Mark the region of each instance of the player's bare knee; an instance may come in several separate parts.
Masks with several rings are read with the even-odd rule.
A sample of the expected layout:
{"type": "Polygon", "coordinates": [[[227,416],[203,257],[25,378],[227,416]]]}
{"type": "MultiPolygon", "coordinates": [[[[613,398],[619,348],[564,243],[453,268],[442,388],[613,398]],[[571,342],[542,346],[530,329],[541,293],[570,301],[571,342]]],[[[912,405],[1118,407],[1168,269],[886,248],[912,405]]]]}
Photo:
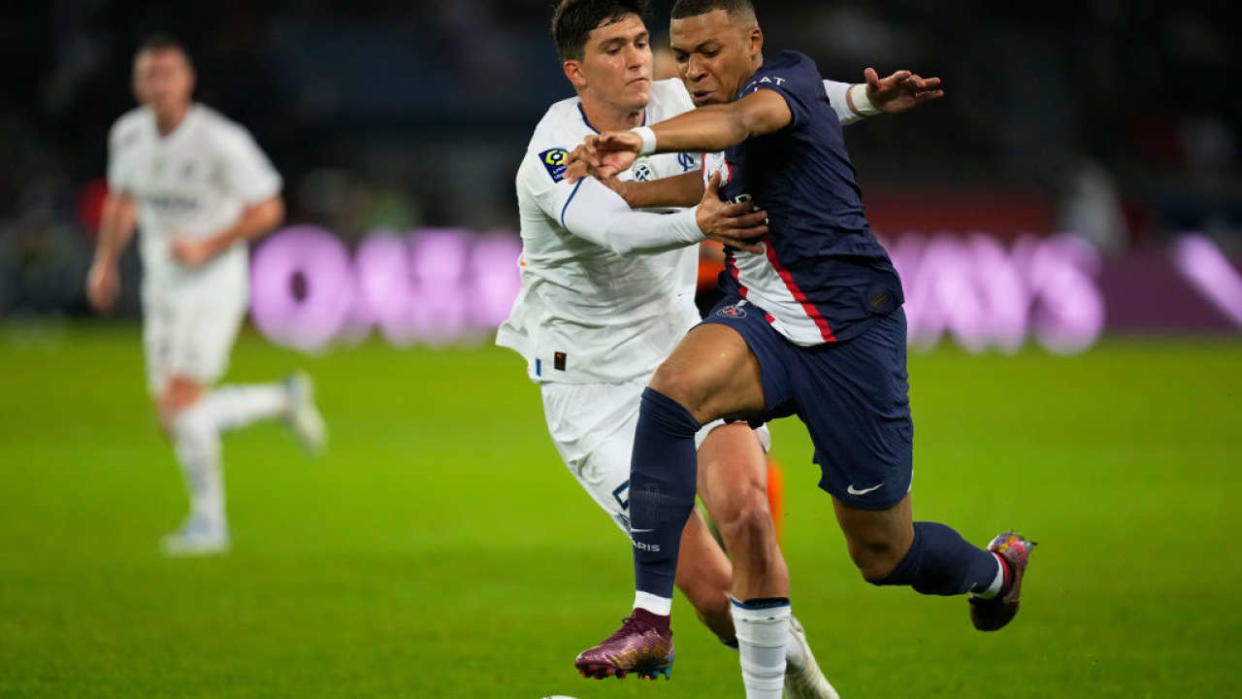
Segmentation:
{"type": "Polygon", "coordinates": [[[190,380],[173,377],[157,397],[156,406],[161,426],[166,433],[171,433],[173,424],[178,416],[197,403],[203,392],[202,386],[190,380]]]}
{"type": "Polygon", "coordinates": [[[765,492],[759,487],[747,488],[745,494],[729,503],[718,524],[722,535],[728,541],[761,539],[775,532],[769,503],[765,492]]]}
{"type": "Polygon", "coordinates": [[[869,583],[878,585],[886,580],[899,563],[904,552],[900,552],[891,542],[881,539],[875,539],[861,542],[850,541],[849,551],[851,558],[865,580],[869,583]]]}
{"type": "Polygon", "coordinates": [[[649,387],[676,402],[690,412],[698,417],[698,411],[709,392],[708,388],[702,385],[702,381],[697,372],[688,370],[683,366],[671,366],[667,362],[656,371],[649,384],[649,387]]]}

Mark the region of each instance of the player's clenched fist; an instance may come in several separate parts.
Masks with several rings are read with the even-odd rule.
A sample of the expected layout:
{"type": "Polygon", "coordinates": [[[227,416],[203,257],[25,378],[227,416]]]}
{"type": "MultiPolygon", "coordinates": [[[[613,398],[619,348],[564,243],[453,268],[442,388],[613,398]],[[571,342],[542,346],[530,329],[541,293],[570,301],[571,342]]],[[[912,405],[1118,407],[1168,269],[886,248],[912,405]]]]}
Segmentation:
{"type": "Polygon", "coordinates": [[[197,267],[207,262],[219,253],[211,239],[199,239],[179,238],[172,243],[171,252],[174,258],[183,265],[191,267],[197,267]]]}
{"type": "Polygon", "coordinates": [[[111,310],[119,294],[120,288],[119,273],[115,264],[98,259],[92,266],[88,275],[87,284],[87,298],[92,308],[99,312],[107,312],[111,310]]]}
{"type": "Polygon", "coordinates": [[[642,147],[642,137],[631,131],[622,131],[587,136],[584,142],[574,149],[567,160],[568,168],[564,177],[571,183],[575,183],[589,175],[604,181],[614,177],[632,167],[642,147]]]}
{"type": "Polygon", "coordinates": [[[584,144],[591,162],[603,177],[611,177],[623,172],[631,167],[641,152],[643,144],[642,136],[634,131],[620,131],[588,136],[584,144]]]}

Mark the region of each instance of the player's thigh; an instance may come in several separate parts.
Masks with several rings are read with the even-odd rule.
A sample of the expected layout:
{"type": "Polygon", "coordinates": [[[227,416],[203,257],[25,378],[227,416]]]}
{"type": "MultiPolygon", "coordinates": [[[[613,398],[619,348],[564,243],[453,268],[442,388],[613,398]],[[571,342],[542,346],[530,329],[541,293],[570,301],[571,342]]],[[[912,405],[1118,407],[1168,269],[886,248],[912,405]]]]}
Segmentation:
{"type": "Polygon", "coordinates": [[[146,373],[148,391],[151,397],[158,402],[164,393],[168,382],[172,375],[174,347],[177,326],[176,309],[167,299],[143,297],[143,324],[142,328],[143,354],[146,373]]]}
{"type": "Polygon", "coordinates": [[[697,326],[685,337],[652,378],[651,387],[676,401],[689,410],[702,423],[725,417],[756,415],[762,413],[765,404],[761,369],[758,360],[741,334],[728,326],[708,323],[697,326]]]}
{"type": "Polygon", "coordinates": [[[900,311],[877,321],[868,331],[846,343],[799,351],[794,357],[791,382],[795,388],[798,414],[807,427],[815,448],[814,461],[822,467],[820,486],[847,507],[860,510],[887,510],[900,502],[911,490],[913,438],[905,363],[905,320],[900,311]]]}
{"type": "Polygon", "coordinates": [[[541,386],[545,417],[550,435],[565,465],[586,492],[628,536],[629,530],[629,490],[630,464],[643,382],[631,382],[623,384],[568,384],[546,383],[541,386]]]}
{"type": "Polygon", "coordinates": [[[246,306],[244,296],[231,290],[221,290],[220,294],[201,295],[185,300],[178,309],[178,321],[172,360],[172,371],[176,375],[194,380],[204,385],[211,385],[224,376],[228,368],[230,355],[245,316],[246,306]]]}

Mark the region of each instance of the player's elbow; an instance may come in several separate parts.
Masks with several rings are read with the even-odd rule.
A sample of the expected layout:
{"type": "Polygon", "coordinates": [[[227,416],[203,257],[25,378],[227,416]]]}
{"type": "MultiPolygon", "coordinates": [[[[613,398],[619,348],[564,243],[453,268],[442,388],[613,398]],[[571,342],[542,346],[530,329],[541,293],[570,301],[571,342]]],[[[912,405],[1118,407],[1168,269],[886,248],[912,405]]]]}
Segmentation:
{"type": "Polygon", "coordinates": [[[271,231],[283,223],[286,215],[286,209],[283,197],[278,195],[264,201],[251,208],[248,214],[254,220],[258,229],[264,232],[271,231]]]}
{"type": "Polygon", "coordinates": [[[646,246],[624,235],[613,235],[609,237],[607,247],[619,256],[626,257],[634,255],[650,254],[659,252],[663,249],[659,246],[646,246]]]}
{"type": "Polygon", "coordinates": [[[737,139],[738,144],[751,138],[762,134],[760,119],[750,110],[744,109],[734,105],[734,117],[732,120],[733,132],[732,137],[737,139]]]}
{"type": "Polygon", "coordinates": [[[264,206],[268,207],[267,215],[269,224],[273,228],[280,225],[284,222],[286,215],[286,206],[283,197],[277,196],[265,202],[264,206]]]}
{"type": "Polygon", "coordinates": [[[616,254],[623,257],[631,255],[638,251],[636,247],[632,241],[627,240],[626,236],[617,234],[610,231],[604,235],[605,246],[611,251],[616,254]]]}

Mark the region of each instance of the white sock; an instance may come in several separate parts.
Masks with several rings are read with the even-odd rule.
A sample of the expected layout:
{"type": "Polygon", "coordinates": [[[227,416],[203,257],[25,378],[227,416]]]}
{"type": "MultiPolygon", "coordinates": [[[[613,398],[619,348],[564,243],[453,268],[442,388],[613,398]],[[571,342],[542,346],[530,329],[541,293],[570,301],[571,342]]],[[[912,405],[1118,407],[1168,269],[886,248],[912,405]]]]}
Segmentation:
{"type": "Polygon", "coordinates": [[[789,638],[791,608],[788,603],[773,607],[751,608],[734,599],[732,611],[739,648],[739,654],[747,699],[781,699],[783,690],[786,665],[786,645],[789,638]]]}
{"type": "Polygon", "coordinates": [[[641,591],[637,591],[633,608],[637,609],[641,608],[660,616],[671,616],[672,598],[665,598],[641,591]]]}
{"type": "Polygon", "coordinates": [[[997,596],[1000,592],[1003,586],[1004,580],[1004,565],[1001,560],[999,555],[993,552],[992,555],[996,558],[997,570],[996,576],[990,586],[985,590],[981,592],[975,593],[975,596],[982,599],[991,599],[997,596]]]}
{"type": "Polygon", "coordinates": [[[222,528],[226,525],[224,484],[221,465],[219,432],[207,410],[199,403],[182,412],[173,419],[171,432],[177,457],[180,463],[191,506],[192,515],[206,520],[211,526],[222,528]]]}
{"type": "Polygon", "coordinates": [[[247,426],[255,422],[281,416],[290,410],[288,392],[281,384],[255,384],[222,386],[212,390],[201,399],[200,403],[209,413],[217,429],[222,432],[247,426]]]}

